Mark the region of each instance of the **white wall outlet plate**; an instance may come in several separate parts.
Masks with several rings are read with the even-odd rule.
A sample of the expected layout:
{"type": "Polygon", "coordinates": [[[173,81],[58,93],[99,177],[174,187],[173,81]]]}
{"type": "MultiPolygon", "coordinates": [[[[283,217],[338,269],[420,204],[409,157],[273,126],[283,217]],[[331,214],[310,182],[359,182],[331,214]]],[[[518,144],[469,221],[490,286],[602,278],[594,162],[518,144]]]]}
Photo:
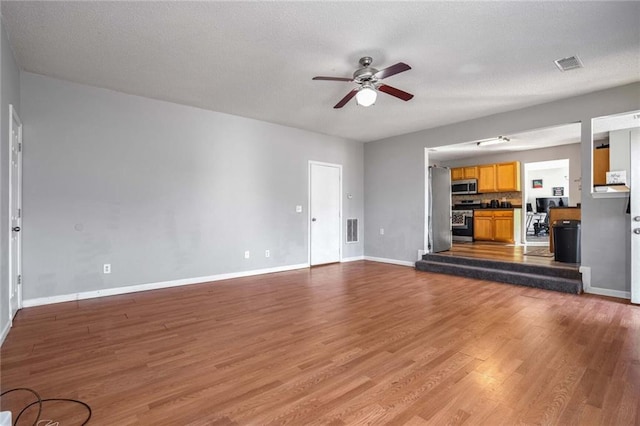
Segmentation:
{"type": "Polygon", "coordinates": [[[245,259],[249,259],[250,257],[250,251],[245,251],[244,253],[244,257],[245,259]]]}
{"type": "Polygon", "coordinates": [[[380,228],[380,232],[379,230],[380,235],[384,235],[384,228],[380,228]]]}
{"type": "Polygon", "coordinates": [[[111,272],[111,264],[104,264],[103,267],[103,273],[106,274],[110,274],[111,272]]]}
{"type": "Polygon", "coordinates": [[[296,207],[296,211],[297,213],[301,213],[302,211],[302,207],[301,205],[297,205],[296,207]]]}
{"type": "Polygon", "coordinates": [[[268,258],[270,257],[270,250],[265,250],[265,257],[268,258]]]}

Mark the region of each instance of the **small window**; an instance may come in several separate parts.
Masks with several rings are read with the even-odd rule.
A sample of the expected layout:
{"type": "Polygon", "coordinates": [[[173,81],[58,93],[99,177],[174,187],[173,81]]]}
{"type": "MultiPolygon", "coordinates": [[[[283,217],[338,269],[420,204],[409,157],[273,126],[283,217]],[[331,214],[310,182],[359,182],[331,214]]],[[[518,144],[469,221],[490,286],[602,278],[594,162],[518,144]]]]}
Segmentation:
{"type": "Polygon", "coordinates": [[[353,243],[358,242],[358,219],[354,218],[350,218],[352,219],[347,219],[347,243],[353,243]]]}

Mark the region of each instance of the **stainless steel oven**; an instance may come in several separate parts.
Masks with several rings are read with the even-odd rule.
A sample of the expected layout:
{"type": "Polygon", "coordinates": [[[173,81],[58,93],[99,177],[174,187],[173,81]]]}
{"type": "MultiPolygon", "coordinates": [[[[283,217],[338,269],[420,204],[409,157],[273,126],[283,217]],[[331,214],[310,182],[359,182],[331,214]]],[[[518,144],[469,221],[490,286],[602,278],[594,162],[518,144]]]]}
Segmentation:
{"type": "Polygon", "coordinates": [[[460,180],[452,181],[452,189],[451,191],[452,195],[462,195],[477,194],[477,179],[468,179],[466,180],[460,180]]]}
{"type": "Polygon", "coordinates": [[[452,211],[452,240],[454,241],[473,242],[473,209],[454,209],[452,211]]]}

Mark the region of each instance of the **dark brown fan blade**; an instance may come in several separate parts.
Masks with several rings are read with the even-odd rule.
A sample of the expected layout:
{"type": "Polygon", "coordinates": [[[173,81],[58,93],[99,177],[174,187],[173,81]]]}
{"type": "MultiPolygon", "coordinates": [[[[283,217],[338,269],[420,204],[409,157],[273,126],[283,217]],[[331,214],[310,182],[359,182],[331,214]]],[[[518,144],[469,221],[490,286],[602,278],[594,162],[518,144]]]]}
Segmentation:
{"type": "Polygon", "coordinates": [[[407,101],[413,98],[414,95],[411,94],[403,91],[394,87],[383,84],[381,84],[378,88],[378,90],[403,100],[407,101]]]}
{"type": "Polygon", "coordinates": [[[396,64],[381,70],[374,74],[375,77],[380,80],[391,76],[411,69],[411,67],[404,63],[400,62],[396,64]]]}
{"type": "Polygon", "coordinates": [[[334,77],[329,77],[317,76],[311,79],[313,80],[317,80],[336,81],[343,81],[350,82],[354,80],[350,78],[334,77]]]}
{"type": "Polygon", "coordinates": [[[347,102],[353,98],[358,91],[358,89],[354,89],[348,93],[343,99],[334,106],[334,109],[342,108],[347,102]]]}

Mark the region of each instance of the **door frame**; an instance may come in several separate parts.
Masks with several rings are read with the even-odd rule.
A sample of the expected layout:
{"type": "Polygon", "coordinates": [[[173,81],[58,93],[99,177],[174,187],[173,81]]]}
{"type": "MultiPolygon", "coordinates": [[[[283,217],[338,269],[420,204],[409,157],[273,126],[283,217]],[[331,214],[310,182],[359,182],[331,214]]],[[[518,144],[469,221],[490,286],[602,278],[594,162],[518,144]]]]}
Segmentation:
{"type": "Polygon", "coordinates": [[[523,246],[540,247],[549,246],[550,234],[548,237],[546,242],[529,242],[527,239],[527,226],[526,228],[527,218],[526,205],[528,196],[532,189],[528,183],[532,181],[528,174],[536,170],[548,170],[555,169],[560,167],[552,167],[540,169],[533,168],[533,165],[539,165],[542,163],[552,164],[557,162],[561,162],[565,163],[561,167],[566,167],[568,183],[567,184],[567,192],[566,196],[569,200],[568,204],[570,205],[572,201],[570,194],[570,175],[571,171],[569,158],[560,158],[556,159],[534,161],[523,163],[522,188],[522,210],[523,212],[521,220],[521,240],[523,246]]]}
{"type": "MultiPolygon", "coordinates": [[[[8,309],[10,317],[10,325],[13,320],[13,315],[11,303],[11,289],[14,284],[13,279],[14,272],[13,267],[13,246],[12,229],[13,225],[12,218],[14,192],[13,194],[14,179],[17,179],[18,200],[21,204],[22,196],[22,158],[23,136],[23,125],[13,105],[9,104],[9,156],[11,157],[11,152],[13,142],[12,138],[14,127],[16,122],[18,126],[17,132],[18,136],[18,142],[21,146],[18,157],[18,177],[14,176],[13,168],[11,164],[11,159],[9,157],[9,212],[8,223],[9,231],[8,270],[9,288],[8,309]]],[[[19,232],[17,238],[17,255],[18,272],[21,276],[22,270],[22,258],[21,254],[22,242],[22,232],[19,232]]],[[[22,283],[17,284],[17,310],[22,309],[22,283]]]]}
{"type": "Polygon", "coordinates": [[[342,262],[343,256],[343,231],[347,228],[343,226],[343,202],[342,198],[343,190],[343,180],[342,165],[333,163],[322,162],[313,160],[308,160],[308,197],[307,204],[308,246],[308,260],[307,262],[309,266],[313,266],[311,263],[311,247],[312,243],[311,224],[311,179],[311,171],[313,165],[325,166],[338,168],[339,174],[339,222],[340,226],[339,239],[339,262],[342,262]]]}
{"type": "Polygon", "coordinates": [[[640,246],[640,242],[636,241],[640,238],[640,235],[634,235],[634,229],[640,228],[640,222],[635,220],[636,217],[640,217],[640,173],[634,173],[640,165],[636,165],[634,170],[634,161],[640,157],[640,129],[633,129],[630,136],[631,140],[630,147],[630,192],[628,201],[630,204],[630,225],[629,229],[631,242],[630,243],[630,297],[631,303],[640,304],[640,263],[636,252],[640,246]],[[634,131],[636,137],[634,140],[634,131]]]}

